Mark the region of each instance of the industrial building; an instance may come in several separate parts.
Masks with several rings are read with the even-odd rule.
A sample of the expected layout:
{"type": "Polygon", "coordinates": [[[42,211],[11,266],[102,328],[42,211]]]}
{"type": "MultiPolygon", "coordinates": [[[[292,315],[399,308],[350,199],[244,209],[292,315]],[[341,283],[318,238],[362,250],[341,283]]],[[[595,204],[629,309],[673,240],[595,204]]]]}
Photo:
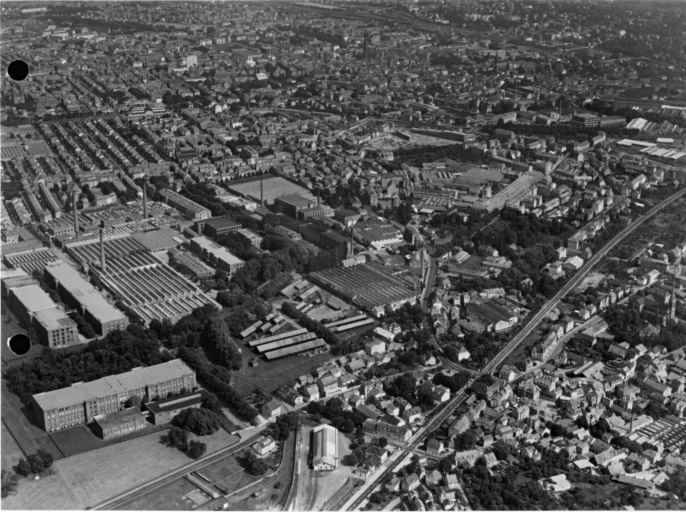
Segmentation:
{"type": "Polygon", "coordinates": [[[238,270],[244,266],[245,262],[232,254],[229,250],[222,246],[203,236],[199,236],[190,239],[190,246],[192,250],[217,267],[225,271],[231,276],[238,270]]]}
{"type": "Polygon", "coordinates": [[[293,218],[307,219],[326,216],[331,218],[334,213],[332,208],[323,204],[317,199],[311,199],[298,194],[289,194],[274,198],[274,202],[276,207],[281,207],[284,213],[293,218]]]}
{"type": "Polygon", "coordinates": [[[323,288],[356,305],[379,316],[384,314],[384,308],[389,307],[394,310],[406,302],[415,303],[420,293],[420,271],[410,267],[395,271],[376,263],[370,263],[344,267],[334,268],[310,273],[308,278],[323,288]]]}
{"type": "Polygon", "coordinates": [[[334,471],[338,466],[338,430],[330,425],[321,425],[312,430],[312,466],[315,471],[334,471]]]}
{"type": "Polygon", "coordinates": [[[79,343],[78,331],[76,322],[67,316],[65,312],[55,304],[51,297],[36,284],[30,284],[25,286],[14,287],[8,290],[9,298],[8,302],[19,318],[28,324],[34,326],[38,334],[40,342],[51,348],[61,348],[79,343]]]}
{"type": "Polygon", "coordinates": [[[199,220],[195,222],[194,227],[196,232],[202,235],[206,235],[213,238],[230,233],[236,232],[243,226],[233,219],[227,216],[199,220]]]}
{"type": "Polygon", "coordinates": [[[207,219],[211,217],[211,212],[210,210],[171,190],[167,189],[163,189],[158,192],[164,198],[165,203],[172,206],[181,212],[190,220],[207,219]]]}
{"type": "Polygon", "coordinates": [[[150,399],[158,395],[165,398],[171,393],[178,393],[182,390],[191,390],[197,386],[194,372],[180,358],[168,362],[144,368],[139,367],[125,373],[110,376],[86,383],[81,382],[56,390],[33,395],[33,407],[35,416],[39,423],[46,431],[50,432],[92,422],[96,416],[112,414],[120,410],[128,399],[134,396],[150,399]]]}
{"type": "Polygon", "coordinates": [[[128,325],[128,318],[105,299],[98,290],[97,290],[73,268],[66,263],[61,262],[45,266],[45,275],[50,284],[56,288],[67,303],[73,307],[78,308],[83,317],[92,325],[98,334],[103,336],[114,330],[124,330],[128,325]]]}

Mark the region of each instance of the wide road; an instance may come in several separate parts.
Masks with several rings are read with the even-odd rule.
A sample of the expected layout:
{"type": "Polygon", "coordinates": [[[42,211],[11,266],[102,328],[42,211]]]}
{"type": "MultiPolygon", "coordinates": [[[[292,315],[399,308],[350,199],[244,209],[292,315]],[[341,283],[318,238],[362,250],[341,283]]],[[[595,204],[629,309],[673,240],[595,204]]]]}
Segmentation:
{"type": "MultiPolygon", "coordinates": [[[[556,295],[552,298],[532,317],[524,328],[483,368],[479,374],[494,373],[495,369],[507,358],[538,325],[563,297],[578,285],[588,273],[605,255],[643,223],[652,217],[665,207],[682,197],[686,192],[686,188],[677,192],[654,207],[650,211],[636,219],[613,238],[588,261],[559,291],[556,295]]],[[[463,403],[467,397],[463,388],[455,395],[437,415],[429,419],[425,425],[418,430],[409,442],[409,446],[383,471],[376,474],[362,486],[344,506],[341,510],[357,510],[360,506],[372,493],[376,487],[376,483],[393,472],[398,465],[404,460],[408,452],[413,450],[423,442],[427,434],[431,432],[451,415],[453,411],[463,403]]],[[[472,377],[465,387],[469,387],[476,377],[472,377]]]]}

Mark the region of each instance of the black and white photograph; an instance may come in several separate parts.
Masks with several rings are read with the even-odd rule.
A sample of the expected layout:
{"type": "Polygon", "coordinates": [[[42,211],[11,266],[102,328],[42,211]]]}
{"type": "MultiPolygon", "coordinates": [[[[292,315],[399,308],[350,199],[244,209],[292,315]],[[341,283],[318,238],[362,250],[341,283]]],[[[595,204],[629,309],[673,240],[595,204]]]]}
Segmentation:
{"type": "Polygon", "coordinates": [[[0,406],[1,510],[230,511],[319,512],[571,510],[658,511],[686,509],[686,0],[161,0],[19,1],[0,2],[0,406]]]}

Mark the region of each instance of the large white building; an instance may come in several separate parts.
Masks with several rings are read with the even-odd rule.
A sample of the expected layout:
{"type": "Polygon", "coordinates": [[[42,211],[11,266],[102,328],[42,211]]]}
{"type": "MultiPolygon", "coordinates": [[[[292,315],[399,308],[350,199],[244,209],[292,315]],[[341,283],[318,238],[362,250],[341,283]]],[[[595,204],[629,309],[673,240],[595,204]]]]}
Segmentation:
{"type": "Polygon", "coordinates": [[[313,430],[312,464],[315,471],[334,471],[338,466],[338,430],[332,426],[326,425],[320,425],[313,430]]]}

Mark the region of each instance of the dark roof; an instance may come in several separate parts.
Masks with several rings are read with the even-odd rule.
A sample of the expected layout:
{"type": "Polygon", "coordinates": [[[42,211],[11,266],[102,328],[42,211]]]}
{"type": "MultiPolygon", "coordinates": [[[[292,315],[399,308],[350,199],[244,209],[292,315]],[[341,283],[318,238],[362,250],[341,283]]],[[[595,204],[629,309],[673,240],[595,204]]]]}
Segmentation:
{"type": "Polygon", "coordinates": [[[150,402],[146,403],[146,407],[154,414],[158,414],[167,411],[190,407],[194,405],[199,404],[210,394],[204,390],[200,390],[195,392],[187,393],[183,395],[164,399],[156,402],[150,402]]]}
{"type": "Polygon", "coordinates": [[[206,226],[210,226],[216,229],[220,229],[228,227],[241,226],[241,224],[228,216],[222,217],[216,217],[208,219],[204,221],[206,226]]]}

